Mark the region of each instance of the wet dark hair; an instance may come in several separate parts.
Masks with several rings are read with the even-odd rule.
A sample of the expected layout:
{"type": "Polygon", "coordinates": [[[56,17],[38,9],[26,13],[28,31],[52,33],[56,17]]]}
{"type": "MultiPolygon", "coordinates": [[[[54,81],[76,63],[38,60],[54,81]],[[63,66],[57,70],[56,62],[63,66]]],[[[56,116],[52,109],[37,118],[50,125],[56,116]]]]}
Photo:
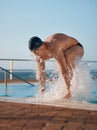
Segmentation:
{"type": "Polygon", "coordinates": [[[35,36],[31,38],[28,43],[28,46],[31,51],[33,50],[37,50],[43,43],[43,42],[39,37],[35,36]]]}

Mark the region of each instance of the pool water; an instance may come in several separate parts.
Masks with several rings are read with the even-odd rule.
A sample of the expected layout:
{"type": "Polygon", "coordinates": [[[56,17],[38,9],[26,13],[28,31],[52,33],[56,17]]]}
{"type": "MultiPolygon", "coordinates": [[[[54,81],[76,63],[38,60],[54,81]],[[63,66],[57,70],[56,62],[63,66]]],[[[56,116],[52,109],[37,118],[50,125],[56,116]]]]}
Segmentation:
{"type": "MultiPolygon", "coordinates": [[[[39,98],[39,86],[38,84],[34,84],[33,86],[26,84],[20,83],[22,84],[8,84],[7,88],[6,89],[4,84],[0,84],[0,98],[6,97],[7,98],[14,98],[12,99],[16,98],[14,99],[18,98],[25,99],[37,98],[37,94],[38,95],[38,99],[40,98],[48,98],[48,102],[50,98],[51,99],[57,99],[57,101],[59,97],[57,97],[61,95],[57,92],[56,93],[57,89],[56,87],[50,88],[52,86],[47,85],[49,86],[46,86],[46,91],[44,95],[44,97],[40,96],[39,98]]],[[[86,100],[83,95],[83,99],[79,99],[78,97],[80,95],[77,95],[77,96],[72,98],[72,100],[82,101],[83,102],[87,102],[95,104],[97,104],[97,82],[94,82],[94,86],[91,92],[91,98],[90,96],[89,100],[86,100]]],[[[47,102],[47,99],[46,100],[47,102]]]]}
{"type": "MultiPolygon", "coordinates": [[[[37,83],[33,83],[33,85],[26,84],[20,83],[22,84],[7,84],[7,88],[4,84],[0,84],[0,98],[10,98],[14,99],[15,98],[28,99],[28,101],[31,101],[34,97],[34,100],[42,101],[44,100],[45,102],[56,101],[56,100],[59,101],[66,95],[66,84],[64,82],[63,78],[61,74],[59,74],[57,80],[55,76],[53,79],[54,79],[54,82],[47,83],[46,90],[47,91],[42,94],[39,93],[39,85],[37,83]]],[[[95,81],[91,78],[90,71],[88,69],[87,65],[83,64],[77,64],[74,70],[70,88],[71,94],[71,99],[70,97],[71,102],[74,101],[85,102],[95,104],[97,104],[97,81],[95,81]]]]}
{"type": "Polygon", "coordinates": [[[7,87],[7,89],[4,84],[0,85],[0,97],[6,97],[21,98],[34,97],[37,92],[38,94],[39,89],[38,85],[36,85],[32,86],[27,84],[21,84],[23,83],[19,84],[8,84],[7,87]]]}
{"type": "Polygon", "coordinates": [[[94,86],[95,86],[91,92],[92,98],[90,99],[90,103],[97,104],[97,80],[94,84],[94,86]]]}

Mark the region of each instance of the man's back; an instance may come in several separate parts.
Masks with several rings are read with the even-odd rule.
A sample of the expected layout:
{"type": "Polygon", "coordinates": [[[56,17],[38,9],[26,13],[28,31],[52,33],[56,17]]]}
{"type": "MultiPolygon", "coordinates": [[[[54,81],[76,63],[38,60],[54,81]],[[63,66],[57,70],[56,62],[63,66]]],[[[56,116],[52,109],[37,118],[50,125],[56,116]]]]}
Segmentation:
{"type": "Polygon", "coordinates": [[[57,33],[55,34],[54,34],[46,38],[44,41],[51,50],[55,52],[55,51],[63,49],[61,50],[65,50],[69,48],[73,45],[76,45],[78,42],[79,41],[74,38],[69,36],[62,33],[57,33]]]}

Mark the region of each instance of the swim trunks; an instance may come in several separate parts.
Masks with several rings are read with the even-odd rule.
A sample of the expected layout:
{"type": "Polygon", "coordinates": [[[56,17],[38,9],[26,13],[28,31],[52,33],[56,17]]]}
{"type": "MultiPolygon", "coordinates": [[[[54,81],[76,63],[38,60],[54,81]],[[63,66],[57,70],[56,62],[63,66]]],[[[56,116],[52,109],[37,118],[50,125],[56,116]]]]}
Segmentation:
{"type": "Polygon", "coordinates": [[[78,45],[83,48],[83,46],[79,43],[75,44],[78,45]]]}

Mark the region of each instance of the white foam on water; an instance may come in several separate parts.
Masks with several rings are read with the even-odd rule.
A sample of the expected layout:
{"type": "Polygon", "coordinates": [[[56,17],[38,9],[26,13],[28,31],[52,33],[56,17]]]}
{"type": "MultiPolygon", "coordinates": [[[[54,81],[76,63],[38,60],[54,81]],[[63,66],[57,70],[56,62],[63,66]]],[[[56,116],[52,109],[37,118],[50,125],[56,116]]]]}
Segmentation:
{"type": "Polygon", "coordinates": [[[90,75],[90,71],[88,66],[87,63],[83,62],[84,63],[79,63],[79,64],[77,63],[73,73],[74,73],[73,80],[72,78],[71,85],[71,89],[72,99],[84,102],[87,102],[91,100],[92,96],[93,82],[93,80],[90,75]]]}
{"type": "MultiPolygon", "coordinates": [[[[84,102],[88,102],[92,97],[91,92],[92,94],[93,85],[93,81],[90,75],[90,71],[88,66],[87,63],[83,62],[79,62],[81,63],[76,63],[76,66],[74,70],[73,71],[73,77],[71,83],[70,92],[71,90],[71,98],[66,100],[65,98],[64,102],[75,102],[79,101],[84,102]]],[[[42,94],[38,93],[34,99],[34,102],[46,102],[63,101],[63,99],[62,99],[66,94],[67,90],[66,92],[66,84],[64,82],[63,78],[60,73],[58,80],[54,83],[51,83],[50,85],[50,89],[42,94]]],[[[33,98],[30,98],[26,99],[26,101],[31,102],[33,101],[33,98]]]]}

